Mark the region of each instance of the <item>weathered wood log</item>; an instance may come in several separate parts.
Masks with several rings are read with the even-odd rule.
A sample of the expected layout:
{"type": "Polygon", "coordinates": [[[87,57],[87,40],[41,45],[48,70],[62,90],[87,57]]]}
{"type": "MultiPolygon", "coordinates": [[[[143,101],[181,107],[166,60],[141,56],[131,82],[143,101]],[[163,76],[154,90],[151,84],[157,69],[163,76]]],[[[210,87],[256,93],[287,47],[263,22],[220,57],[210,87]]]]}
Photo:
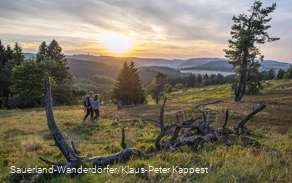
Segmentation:
{"type": "Polygon", "coordinates": [[[244,126],[247,121],[256,114],[261,111],[266,107],[266,104],[262,104],[259,106],[247,115],[241,120],[238,123],[234,128],[237,134],[245,134],[249,133],[249,130],[246,128],[244,126]]]}
{"type": "Polygon", "coordinates": [[[162,106],[160,110],[159,123],[160,121],[160,129],[163,130],[165,128],[164,123],[164,110],[165,104],[167,100],[167,98],[165,98],[162,106]]]}
{"type": "Polygon", "coordinates": [[[228,114],[229,116],[228,108],[225,113],[226,114],[225,119],[225,121],[223,125],[223,129],[224,129],[226,125],[228,120],[228,114]]]}
{"type": "Polygon", "coordinates": [[[248,138],[249,137],[244,137],[241,139],[244,144],[244,146],[249,146],[260,147],[260,143],[254,139],[248,138]]]}
{"type": "MultiPolygon", "coordinates": [[[[198,125],[192,124],[199,118],[191,118],[184,121],[177,115],[177,121],[173,123],[167,124],[164,123],[164,112],[165,104],[167,99],[165,98],[159,114],[158,120],[151,118],[146,119],[143,121],[152,121],[159,125],[160,131],[155,140],[156,151],[149,154],[147,154],[136,148],[127,148],[125,141],[125,132],[123,127],[122,134],[121,146],[123,150],[115,154],[109,155],[97,156],[85,159],[87,156],[81,156],[73,140],[71,141],[72,149],[69,145],[59,130],[57,126],[54,118],[52,102],[50,78],[47,74],[46,79],[46,85],[45,98],[47,122],[50,131],[53,137],[55,143],[52,146],[58,147],[67,162],[60,163],[58,162],[53,162],[40,157],[41,160],[48,164],[53,165],[56,167],[77,168],[85,161],[90,163],[94,166],[103,166],[130,160],[133,156],[137,157],[148,158],[156,155],[161,149],[166,150],[174,150],[177,148],[182,152],[181,146],[185,145],[193,147],[208,142],[217,140],[221,137],[229,146],[231,143],[229,136],[231,134],[249,134],[249,129],[244,126],[249,119],[266,107],[266,105],[262,104],[246,116],[233,128],[226,128],[228,117],[228,108],[226,111],[226,115],[225,122],[222,128],[217,128],[213,126],[208,126],[215,121],[206,119],[206,111],[198,109],[200,107],[212,104],[216,104],[222,102],[221,100],[214,102],[199,104],[193,108],[202,113],[204,120],[198,125]],[[167,133],[171,133],[171,138],[166,142],[161,144],[161,140],[167,133]],[[175,128],[174,132],[171,128],[175,128]]],[[[252,145],[253,143],[258,144],[254,139],[241,138],[245,145],[252,145]]],[[[32,176],[31,180],[39,177],[41,175],[39,174],[32,176]]]]}
{"type": "Polygon", "coordinates": [[[125,142],[125,137],[124,126],[122,129],[122,136],[121,147],[124,149],[126,149],[127,146],[125,142]]]}
{"type": "Polygon", "coordinates": [[[164,125],[164,109],[167,98],[165,98],[162,106],[160,110],[160,114],[158,118],[159,119],[160,131],[156,139],[155,140],[155,146],[157,150],[161,150],[161,147],[160,142],[162,138],[166,133],[168,131],[172,128],[171,127],[167,125],[164,125]]]}
{"type": "Polygon", "coordinates": [[[147,154],[136,148],[125,148],[125,149],[117,153],[112,155],[98,156],[86,159],[87,162],[91,162],[93,166],[102,166],[109,165],[120,162],[124,162],[130,160],[133,156],[138,157],[148,158],[154,156],[155,156],[156,152],[150,153],[152,154],[147,154]]]}
{"type": "Polygon", "coordinates": [[[222,102],[222,100],[217,100],[219,101],[211,102],[203,103],[199,104],[192,109],[196,109],[200,107],[200,106],[204,106],[208,105],[215,104],[222,102]]]}
{"type": "MultiPolygon", "coordinates": [[[[183,145],[193,146],[199,143],[204,143],[216,140],[221,137],[229,146],[231,143],[229,135],[234,133],[239,134],[246,134],[250,132],[244,125],[254,115],[264,109],[267,105],[262,104],[246,116],[233,128],[226,128],[228,117],[228,108],[226,112],[225,122],[222,128],[217,128],[209,125],[215,121],[206,119],[206,111],[199,110],[202,114],[204,120],[198,125],[192,124],[199,118],[193,118],[183,121],[178,118],[176,122],[168,124],[164,124],[164,112],[165,104],[167,99],[165,98],[159,114],[158,120],[151,118],[145,119],[148,121],[152,121],[159,125],[160,131],[155,140],[156,151],[149,154],[147,154],[136,148],[127,148],[125,141],[125,132],[123,127],[122,134],[121,146],[123,150],[115,154],[109,155],[97,156],[85,159],[85,156],[80,156],[80,152],[78,151],[75,143],[71,140],[72,148],[69,145],[57,127],[54,117],[53,112],[50,81],[48,74],[46,77],[46,90],[45,97],[47,121],[48,126],[55,142],[54,145],[58,147],[67,162],[62,163],[52,162],[41,157],[39,158],[45,162],[52,165],[65,167],[76,168],[80,166],[84,160],[91,163],[94,166],[101,166],[113,164],[119,162],[124,162],[129,160],[134,156],[145,158],[148,158],[156,155],[156,153],[162,149],[165,150],[169,149],[174,150],[179,147],[183,145]],[[172,133],[169,140],[161,144],[161,140],[170,130],[172,133]],[[173,132],[171,128],[175,128],[173,132]]],[[[201,106],[220,103],[220,99],[219,101],[200,104],[195,107],[196,110],[201,106]]]]}
{"type": "MultiPolygon", "coordinates": [[[[227,123],[229,115],[229,110],[227,109],[225,113],[225,121],[222,128],[217,128],[213,126],[208,126],[215,121],[211,120],[207,120],[205,115],[206,111],[198,109],[201,113],[204,119],[198,126],[191,124],[197,119],[191,119],[181,122],[178,118],[176,123],[164,125],[164,129],[159,132],[157,139],[162,139],[166,133],[164,131],[175,127],[174,133],[169,140],[162,144],[160,144],[158,150],[162,150],[160,149],[166,150],[168,149],[173,150],[177,147],[184,145],[193,145],[193,143],[203,143],[216,140],[221,139],[228,145],[232,145],[229,135],[236,133],[237,134],[249,134],[249,129],[243,126],[253,115],[265,108],[265,105],[263,104],[245,117],[238,123],[238,127],[234,127],[226,128],[227,123]],[[190,130],[184,131],[181,130],[187,128],[190,130]],[[193,132],[194,128],[197,130],[193,132]]],[[[211,102],[197,105],[195,108],[211,104],[216,104],[222,101],[217,101],[215,102],[211,102]]],[[[159,113],[163,114],[161,111],[163,111],[165,103],[164,103],[159,113]]],[[[159,118],[163,119],[161,116],[159,118]]]]}
{"type": "MultiPolygon", "coordinates": [[[[52,135],[55,142],[54,146],[57,146],[67,161],[68,162],[62,163],[58,163],[52,162],[41,157],[39,158],[48,164],[73,168],[76,168],[80,166],[83,160],[87,156],[80,156],[75,144],[74,141],[71,141],[72,145],[72,148],[70,147],[65,139],[59,130],[54,119],[53,110],[51,92],[51,88],[50,79],[48,75],[46,77],[46,84],[45,99],[46,109],[47,123],[52,135]]],[[[121,145],[124,149],[116,154],[103,156],[98,156],[86,159],[87,162],[91,162],[95,165],[108,165],[123,160],[123,161],[128,160],[133,156],[143,157],[147,158],[155,155],[155,153],[147,154],[138,149],[134,148],[126,148],[125,140],[125,136],[124,129],[122,129],[122,140],[121,145]]]]}
{"type": "Polygon", "coordinates": [[[49,75],[48,77],[48,73],[46,76],[46,80],[45,87],[46,87],[45,94],[46,114],[47,118],[47,123],[56,145],[58,147],[62,154],[68,162],[79,161],[80,161],[80,158],[84,158],[76,154],[75,153],[68,144],[56,125],[53,113],[52,99],[51,94],[51,85],[49,75]]]}

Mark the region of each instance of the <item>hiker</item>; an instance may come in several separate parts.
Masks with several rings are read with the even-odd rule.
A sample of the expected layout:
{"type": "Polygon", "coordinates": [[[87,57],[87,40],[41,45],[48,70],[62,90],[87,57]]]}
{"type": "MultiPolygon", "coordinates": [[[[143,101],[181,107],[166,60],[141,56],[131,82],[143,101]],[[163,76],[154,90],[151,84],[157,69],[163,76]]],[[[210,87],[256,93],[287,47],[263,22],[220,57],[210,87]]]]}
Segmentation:
{"type": "Polygon", "coordinates": [[[93,101],[93,110],[95,114],[94,120],[97,120],[99,116],[100,100],[99,102],[98,95],[96,94],[93,101]]]}
{"type": "Polygon", "coordinates": [[[87,96],[85,100],[84,105],[86,108],[86,114],[83,119],[83,121],[84,123],[86,119],[90,114],[91,120],[92,122],[93,118],[93,98],[92,100],[93,93],[94,92],[90,91],[88,96],[87,96]]]}

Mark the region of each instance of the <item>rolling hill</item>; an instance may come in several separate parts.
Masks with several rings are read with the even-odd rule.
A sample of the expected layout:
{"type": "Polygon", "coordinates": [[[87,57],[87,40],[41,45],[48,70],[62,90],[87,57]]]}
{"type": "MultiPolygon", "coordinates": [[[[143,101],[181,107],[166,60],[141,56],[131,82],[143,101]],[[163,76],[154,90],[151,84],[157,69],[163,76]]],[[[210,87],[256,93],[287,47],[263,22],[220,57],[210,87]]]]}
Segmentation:
{"type": "MultiPolygon", "coordinates": [[[[217,61],[222,60],[218,58],[190,58],[192,59],[188,59],[185,63],[183,63],[177,67],[182,68],[193,67],[201,65],[206,64],[213,61],[217,61]]],[[[223,60],[227,60],[228,59],[221,59],[223,60]]]]}
{"type": "MultiPolygon", "coordinates": [[[[180,69],[185,71],[188,70],[196,70],[213,71],[217,71],[232,72],[232,65],[229,64],[227,59],[216,59],[212,61],[208,61],[203,64],[185,68],[182,68],[180,69]]],[[[273,69],[277,70],[282,69],[286,70],[287,69],[291,66],[291,64],[272,60],[265,60],[262,62],[260,62],[261,66],[260,67],[260,71],[268,70],[273,69]]]]}
{"type": "MultiPolygon", "coordinates": [[[[79,77],[91,79],[95,75],[103,75],[116,79],[118,75],[119,71],[121,67],[120,65],[109,65],[97,62],[91,61],[80,60],[68,58],[68,63],[70,68],[70,72],[76,76],[79,77]]],[[[160,72],[169,76],[170,77],[178,76],[183,75],[178,69],[171,68],[169,67],[150,66],[148,66],[150,67],[138,67],[139,71],[140,77],[143,83],[147,83],[153,80],[153,79],[158,72],[160,72]]]]}
{"type": "Polygon", "coordinates": [[[109,65],[97,62],[81,60],[74,59],[68,58],[70,59],[67,59],[70,69],[70,72],[76,76],[79,77],[91,79],[95,75],[105,75],[114,79],[116,79],[117,76],[120,68],[120,66],[109,65]]]}
{"type": "Polygon", "coordinates": [[[67,55],[66,58],[90,61],[102,63],[110,65],[120,65],[120,66],[126,61],[131,62],[129,61],[134,61],[137,67],[148,66],[159,66],[176,67],[185,62],[187,61],[183,60],[168,60],[160,58],[147,58],[127,57],[123,57],[101,56],[86,55],[82,54],[77,54],[79,55],[67,55]]]}
{"type": "Polygon", "coordinates": [[[182,70],[198,70],[215,71],[220,71],[231,72],[232,70],[232,65],[229,64],[227,60],[223,60],[223,59],[221,60],[211,61],[204,64],[198,65],[194,67],[182,68],[182,70]]]}
{"type": "MultiPolygon", "coordinates": [[[[228,59],[222,58],[193,58],[185,60],[177,59],[170,60],[159,58],[148,58],[126,57],[98,56],[81,54],[74,55],[66,55],[70,68],[70,72],[78,77],[89,78],[91,79],[94,75],[105,75],[114,79],[116,79],[120,68],[125,61],[131,62],[131,60],[135,62],[136,67],[138,67],[140,72],[140,76],[143,83],[146,83],[152,80],[157,73],[157,72],[161,72],[171,77],[179,76],[189,72],[196,73],[199,71],[227,72],[232,72],[232,66],[228,63],[228,59]],[[179,68],[184,73],[180,73],[179,68]]],[[[267,70],[272,68],[276,70],[289,68],[292,64],[271,60],[266,60],[261,63],[260,71],[267,70]]],[[[25,53],[25,58],[32,58],[36,55],[32,53],[25,53]]]]}

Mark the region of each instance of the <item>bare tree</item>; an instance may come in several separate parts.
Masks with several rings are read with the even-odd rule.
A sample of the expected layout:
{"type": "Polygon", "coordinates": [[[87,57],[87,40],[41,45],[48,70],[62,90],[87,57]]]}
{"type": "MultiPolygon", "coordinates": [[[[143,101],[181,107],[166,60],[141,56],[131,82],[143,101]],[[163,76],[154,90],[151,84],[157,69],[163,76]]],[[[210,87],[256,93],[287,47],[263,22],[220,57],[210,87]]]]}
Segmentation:
{"type": "MultiPolygon", "coordinates": [[[[150,118],[145,119],[142,121],[150,121],[159,125],[160,129],[159,133],[154,141],[156,150],[148,154],[147,154],[136,148],[128,148],[125,142],[125,138],[124,127],[122,130],[122,135],[121,146],[123,150],[115,154],[109,155],[98,156],[87,158],[86,155],[82,156],[77,149],[74,141],[71,141],[72,149],[61,133],[57,126],[54,118],[51,94],[51,88],[49,76],[47,74],[46,79],[46,90],[45,97],[47,121],[49,129],[54,139],[54,144],[50,146],[56,146],[61,152],[67,162],[53,162],[40,157],[41,160],[48,164],[53,165],[56,167],[73,168],[78,168],[85,162],[87,162],[93,166],[103,166],[130,160],[134,156],[148,159],[161,151],[174,150],[181,150],[180,146],[187,146],[196,149],[199,144],[203,144],[210,141],[215,141],[221,138],[230,146],[231,142],[229,135],[234,134],[238,135],[251,133],[245,125],[245,124],[250,118],[265,108],[265,103],[259,106],[241,120],[239,122],[236,126],[227,128],[225,127],[228,119],[228,108],[226,111],[226,116],[224,125],[219,128],[210,125],[214,120],[207,120],[206,115],[206,109],[198,109],[207,105],[217,104],[223,101],[211,102],[200,104],[192,108],[199,110],[204,118],[197,124],[193,124],[201,118],[191,118],[183,121],[178,116],[176,121],[172,123],[165,123],[164,118],[164,111],[167,98],[164,100],[158,119],[150,118]],[[161,139],[167,135],[171,136],[165,142],[161,143],[161,139]],[[187,131],[182,129],[188,129],[187,131]]],[[[245,146],[257,141],[243,136],[242,140],[245,146]]],[[[38,174],[26,181],[34,180],[40,176],[40,174],[38,174]]]]}

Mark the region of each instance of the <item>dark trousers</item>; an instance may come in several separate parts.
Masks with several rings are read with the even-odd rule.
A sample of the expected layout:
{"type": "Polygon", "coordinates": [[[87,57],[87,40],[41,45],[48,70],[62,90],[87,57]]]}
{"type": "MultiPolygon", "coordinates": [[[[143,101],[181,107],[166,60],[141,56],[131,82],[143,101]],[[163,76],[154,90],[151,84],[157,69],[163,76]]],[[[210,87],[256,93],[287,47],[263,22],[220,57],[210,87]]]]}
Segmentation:
{"type": "Polygon", "coordinates": [[[99,109],[93,109],[93,110],[95,114],[94,120],[95,118],[96,120],[99,116],[99,109]]]}
{"type": "Polygon", "coordinates": [[[84,120],[86,120],[86,119],[90,114],[91,118],[92,121],[93,116],[93,111],[92,107],[89,108],[87,108],[87,112],[85,116],[84,115],[84,120]]]}

